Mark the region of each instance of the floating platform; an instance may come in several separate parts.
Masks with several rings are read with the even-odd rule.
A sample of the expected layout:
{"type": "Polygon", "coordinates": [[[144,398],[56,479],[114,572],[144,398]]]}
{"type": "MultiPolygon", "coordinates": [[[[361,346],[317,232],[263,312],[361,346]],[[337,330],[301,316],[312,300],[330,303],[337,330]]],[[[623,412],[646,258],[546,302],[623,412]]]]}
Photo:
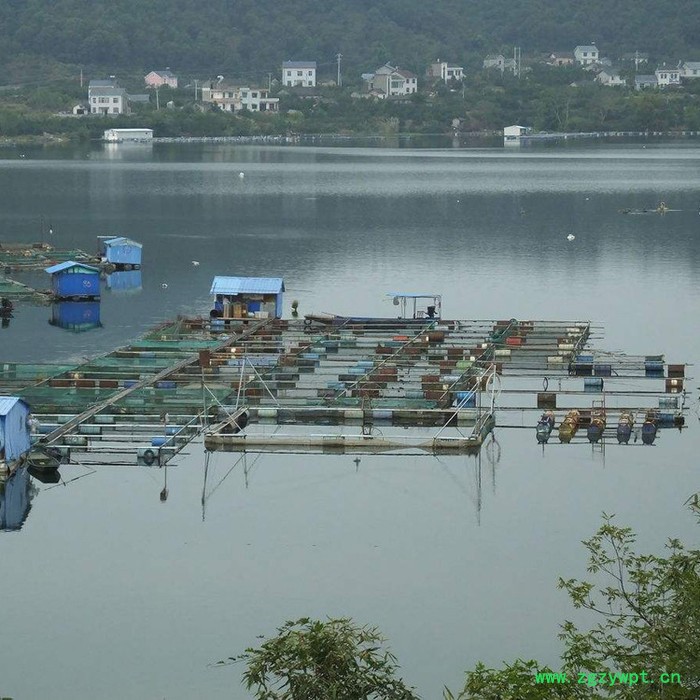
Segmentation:
{"type": "Polygon", "coordinates": [[[66,250],[58,249],[47,243],[12,243],[2,242],[0,246],[0,270],[11,271],[24,271],[41,270],[54,265],[72,260],[85,263],[94,262],[96,258],[79,249],[66,250]]]}
{"type": "Polygon", "coordinates": [[[51,303],[51,293],[48,291],[40,291],[0,274],[0,298],[6,298],[11,300],[43,305],[51,303]]]}
{"type": "Polygon", "coordinates": [[[36,441],[79,455],[80,463],[163,465],[201,434],[210,450],[371,451],[468,452],[479,449],[503,411],[499,425],[511,425],[511,411],[534,412],[546,408],[555,412],[557,425],[569,409],[585,412],[604,393],[611,410],[641,412],[677,398],[676,412],[684,412],[686,365],[668,364],[662,356],[627,356],[588,348],[595,330],[589,321],[371,319],[334,317],[330,324],[324,319],[293,319],[235,320],[222,330],[197,317],[161,324],[136,342],[76,366],[0,364],[0,388],[26,399],[39,423],[36,441]]]}

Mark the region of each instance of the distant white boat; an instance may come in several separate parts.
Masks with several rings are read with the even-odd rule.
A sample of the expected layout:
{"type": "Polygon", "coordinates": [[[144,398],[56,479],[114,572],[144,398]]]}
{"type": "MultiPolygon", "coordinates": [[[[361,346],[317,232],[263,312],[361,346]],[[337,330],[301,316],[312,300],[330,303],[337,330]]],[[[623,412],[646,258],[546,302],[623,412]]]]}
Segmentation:
{"type": "Polygon", "coordinates": [[[570,234],[567,236],[567,240],[569,241],[573,241],[575,239],[575,235],[574,234],[570,234]]]}
{"type": "Polygon", "coordinates": [[[110,143],[122,143],[126,142],[139,143],[151,143],[153,138],[153,130],[145,128],[116,128],[105,130],[103,136],[103,141],[110,143]]]}

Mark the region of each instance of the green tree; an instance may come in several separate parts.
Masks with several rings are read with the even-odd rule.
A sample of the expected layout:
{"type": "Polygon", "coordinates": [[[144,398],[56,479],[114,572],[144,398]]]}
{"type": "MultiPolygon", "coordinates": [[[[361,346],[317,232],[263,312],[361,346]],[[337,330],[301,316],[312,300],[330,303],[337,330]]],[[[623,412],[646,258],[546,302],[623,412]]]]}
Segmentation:
{"type": "MultiPolygon", "coordinates": [[[[580,699],[591,698],[592,688],[577,681],[602,672],[640,674],[637,684],[608,682],[595,686],[596,697],[632,700],[661,697],[668,700],[696,700],[700,693],[700,550],[688,550],[676,539],[668,540],[666,556],[636,554],[632,549],[636,538],[630,529],[615,525],[612,517],[604,515],[604,523],[592,538],[583,543],[589,553],[588,571],[601,579],[597,583],[560,578],[559,586],[567,592],[575,608],[586,609],[595,613],[601,621],[587,631],[580,631],[570,620],[563,623],[560,637],[564,643],[561,671],[567,674],[568,684],[537,683],[535,674],[552,672],[536,662],[519,660],[500,669],[489,669],[481,663],[469,674],[458,700],[512,700],[548,698],[580,699]],[[659,682],[663,673],[680,675],[680,684],[659,682]],[[648,682],[643,682],[641,672],[646,671],[648,682]]],[[[695,495],[693,507],[697,515],[698,501],[695,495]]],[[[446,689],[445,698],[455,697],[446,689]]]]}
{"type": "Polygon", "coordinates": [[[258,700],[418,700],[413,690],[396,676],[398,668],[394,655],[383,647],[385,640],[375,627],[359,627],[348,618],[330,619],[326,622],[303,618],[286,623],[278,628],[276,636],[262,643],[260,647],[247,649],[243,654],[220,663],[245,662],[246,668],[243,674],[243,682],[258,700]]]}

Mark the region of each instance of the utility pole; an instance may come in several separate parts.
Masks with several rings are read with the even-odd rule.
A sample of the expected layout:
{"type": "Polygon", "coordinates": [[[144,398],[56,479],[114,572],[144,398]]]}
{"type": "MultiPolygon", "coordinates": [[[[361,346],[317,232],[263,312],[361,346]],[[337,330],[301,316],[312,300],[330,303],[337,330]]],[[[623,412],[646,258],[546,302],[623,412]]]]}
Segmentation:
{"type": "Polygon", "coordinates": [[[197,100],[198,80],[196,79],[194,79],[194,97],[195,103],[197,100]]]}
{"type": "Polygon", "coordinates": [[[80,87],[83,88],[83,70],[81,66],[80,73],[80,87]]]}
{"type": "Polygon", "coordinates": [[[336,60],[337,58],[337,85],[338,87],[342,86],[341,65],[342,54],[341,53],[337,53],[336,60]]]}
{"type": "Polygon", "coordinates": [[[156,109],[158,112],[159,108],[159,86],[156,86],[155,90],[156,94],[156,109]]]}
{"type": "Polygon", "coordinates": [[[271,91],[271,72],[268,72],[268,91],[271,91]]]}

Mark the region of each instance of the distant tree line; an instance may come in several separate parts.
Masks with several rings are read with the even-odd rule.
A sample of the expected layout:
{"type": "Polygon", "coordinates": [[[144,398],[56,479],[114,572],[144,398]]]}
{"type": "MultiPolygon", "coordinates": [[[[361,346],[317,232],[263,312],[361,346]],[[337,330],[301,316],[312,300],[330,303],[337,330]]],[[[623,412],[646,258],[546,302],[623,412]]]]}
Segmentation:
{"type": "Polygon", "coordinates": [[[677,0],[672,4],[649,0],[617,0],[611,12],[611,4],[602,0],[524,0],[515,4],[509,0],[434,0],[428,4],[419,0],[289,0],[282,5],[276,0],[213,0],[204,4],[195,0],[94,0],[86,5],[84,0],[0,0],[0,73],[18,61],[26,65],[41,57],[44,67],[52,61],[77,66],[95,66],[109,72],[135,68],[146,70],[170,66],[176,71],[262,77],[289,59],[318,61],[321,78],[335,75],[335,54],[340,51],[349,74],[358,74],[390,60],[421,75],[429,62],[439,57],[478,70],[485,53],[508,52],[517,44],[524,56],[555,51],[571,51],[575,45],[596,41],[603,55],[613,58],[637,50],[648,53],[654,60],[700,59],[700,19],[695,0],[677,0]]]}

